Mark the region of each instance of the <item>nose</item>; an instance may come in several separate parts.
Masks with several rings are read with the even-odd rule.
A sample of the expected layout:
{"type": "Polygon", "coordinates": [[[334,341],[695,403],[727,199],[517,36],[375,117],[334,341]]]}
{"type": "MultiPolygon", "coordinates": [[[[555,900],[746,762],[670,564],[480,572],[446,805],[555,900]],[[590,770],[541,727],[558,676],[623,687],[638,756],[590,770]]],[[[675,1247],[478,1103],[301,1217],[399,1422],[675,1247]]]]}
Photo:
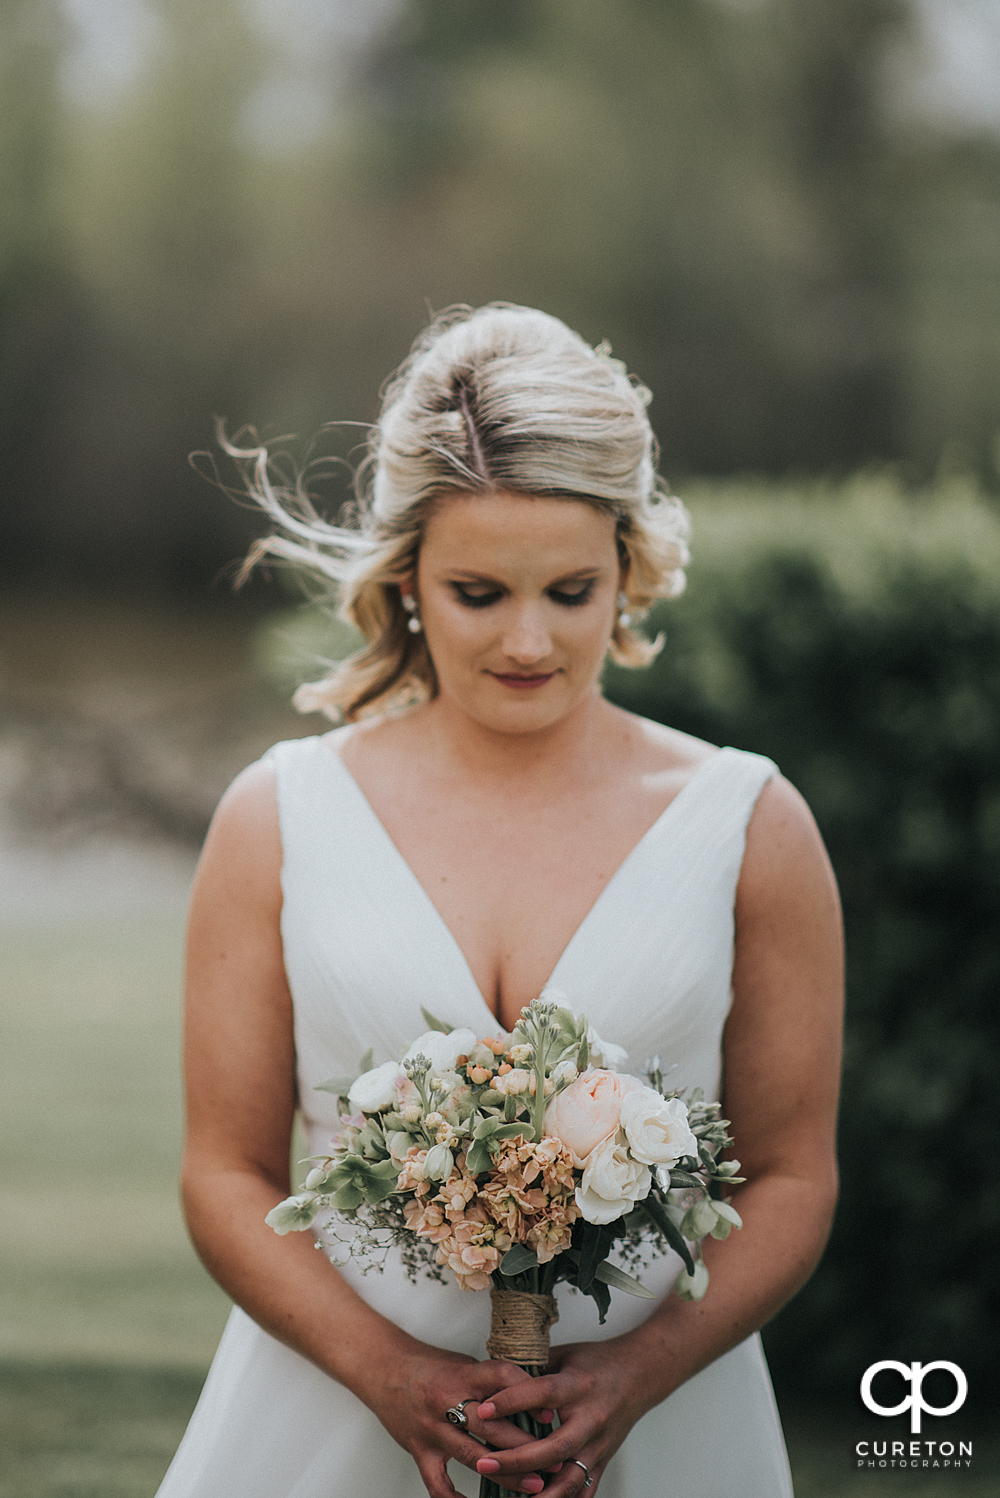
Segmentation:
{"type": "Polygon", "coordinates": [[[516,607],[511,618],[507,622],[502,647],[507,657],[521,665],[533,665],[551,653],[551,639],[544,615],[544,608],[536,603],[525,603],[516,607]]]}

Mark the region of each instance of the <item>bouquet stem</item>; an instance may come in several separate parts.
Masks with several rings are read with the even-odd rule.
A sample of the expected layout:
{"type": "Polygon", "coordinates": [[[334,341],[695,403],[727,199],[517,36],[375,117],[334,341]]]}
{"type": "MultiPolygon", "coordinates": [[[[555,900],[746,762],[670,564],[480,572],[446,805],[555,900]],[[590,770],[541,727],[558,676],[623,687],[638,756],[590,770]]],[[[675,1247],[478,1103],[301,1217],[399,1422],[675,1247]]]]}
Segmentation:
{"type": "MultiPolygon", "coordinates": [[[[491,1357],[515,1363],[535,1378],[543,1372],[549,1361],[549,1328],[559,1318],[554,1296],[493,1287],[491,1291],[491,1327],[486,1349],[491,1357]]],[[[537,1440],[550,1433],[552,1425],[543,1425],[527,1411],[513,1416],[516,1425],[537,1440]]],[[[509,1489],[503,1488],[492,1478],[481,1475],[480,1498],[509,1498],[509,1489]]]]}

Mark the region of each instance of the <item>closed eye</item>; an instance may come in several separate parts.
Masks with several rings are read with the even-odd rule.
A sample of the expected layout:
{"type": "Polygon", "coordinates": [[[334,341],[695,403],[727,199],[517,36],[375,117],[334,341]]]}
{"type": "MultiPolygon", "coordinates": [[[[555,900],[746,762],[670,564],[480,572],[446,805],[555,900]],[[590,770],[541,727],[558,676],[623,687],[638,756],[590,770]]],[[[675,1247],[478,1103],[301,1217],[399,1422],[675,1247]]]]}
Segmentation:
{"type": "Polygon", "coordinates": [[[571,590],[551,588],[546,591],[552,601],[566,607],[573,607],[580,606],[588,602],[593,592],[594,580],[590,579],[577,589],[571,590]]]}
{"type": "Polygon", "coordinates": [[[499,600],[502,596],[502,589],[492,589],[479,593],[470,592],[467,587],[460,583],[453,582],[452,587],[459,602],[470,608],[486,608],[499,600]]]}
{"type": "MultiPolygon", "coordinates": [[[[485,609],[497,602],[504,596],[504,589],[482,585],[484,591],[471,591],[472,587],[476,586],[453,581],[451,586],[458,601],[464,606],[475,609],[485,609]]],[[[546,595],[555,603],[563,607],[576,607],[586,604],[592,595],[595,579],[586,579],[581,585],[569,588],[560,588],[552,587],[546,590],[546,595]]]]}

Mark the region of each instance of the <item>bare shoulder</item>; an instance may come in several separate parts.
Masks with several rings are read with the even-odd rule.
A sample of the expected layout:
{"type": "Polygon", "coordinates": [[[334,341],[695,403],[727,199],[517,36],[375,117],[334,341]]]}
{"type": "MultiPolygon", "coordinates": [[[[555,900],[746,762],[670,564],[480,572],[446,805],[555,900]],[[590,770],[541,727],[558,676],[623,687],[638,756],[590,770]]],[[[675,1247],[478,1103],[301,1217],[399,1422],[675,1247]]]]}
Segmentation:
{"type": "Polygon", "coordinates": [[[798,897],[837,902],[836,885],[826,848],[809,806],[799,791],[780,774],[775,774],[763,787],[748,824],[745,852],[738,890],[739,902],[743,908],[751,907],[759,900],[769,900],[782,891],[791,899],[798,897]]]}
{"type": "Polygon", "coordinates": [[[195,889],[196,895],[224,888],[240,890],[244,897],[254,895],[268,903],[280,897],[281,841],[274,767],[266,761],[258,761],[245,769],[236,777],[222,797],[211,823],[199,863],[195,889]]]}

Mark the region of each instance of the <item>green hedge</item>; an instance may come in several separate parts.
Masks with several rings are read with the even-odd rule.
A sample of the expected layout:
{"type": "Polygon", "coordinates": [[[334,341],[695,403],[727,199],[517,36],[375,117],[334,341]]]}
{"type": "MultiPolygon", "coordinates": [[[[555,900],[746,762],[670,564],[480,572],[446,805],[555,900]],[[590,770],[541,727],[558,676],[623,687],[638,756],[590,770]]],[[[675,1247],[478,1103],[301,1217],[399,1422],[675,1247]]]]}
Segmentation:
{"type": "Polygon", "coordinates": [[[848,947],[848,1030],[840,1136],[842,1195],[834,1235],[816,1277],[766,1333],[777,1384],[815,1392],[856,1390],[860,1371],[877,1358],[954,1358],[971,1377],[986,1373],[987,1325],[1000,1276],[1000,1140],[997,1121],[1000,1057],[1000,513],[963,481],[908,499],[891,477],[869,476],[839,486],[732,484],[689,494],[694,523],[689,591],[650,621],[668,635],[662,655],[647,672],[608,670],[607,694],[627,707],[709,739],[769,754],[809,800],[829,847],[844,899],[848,947]]]}

